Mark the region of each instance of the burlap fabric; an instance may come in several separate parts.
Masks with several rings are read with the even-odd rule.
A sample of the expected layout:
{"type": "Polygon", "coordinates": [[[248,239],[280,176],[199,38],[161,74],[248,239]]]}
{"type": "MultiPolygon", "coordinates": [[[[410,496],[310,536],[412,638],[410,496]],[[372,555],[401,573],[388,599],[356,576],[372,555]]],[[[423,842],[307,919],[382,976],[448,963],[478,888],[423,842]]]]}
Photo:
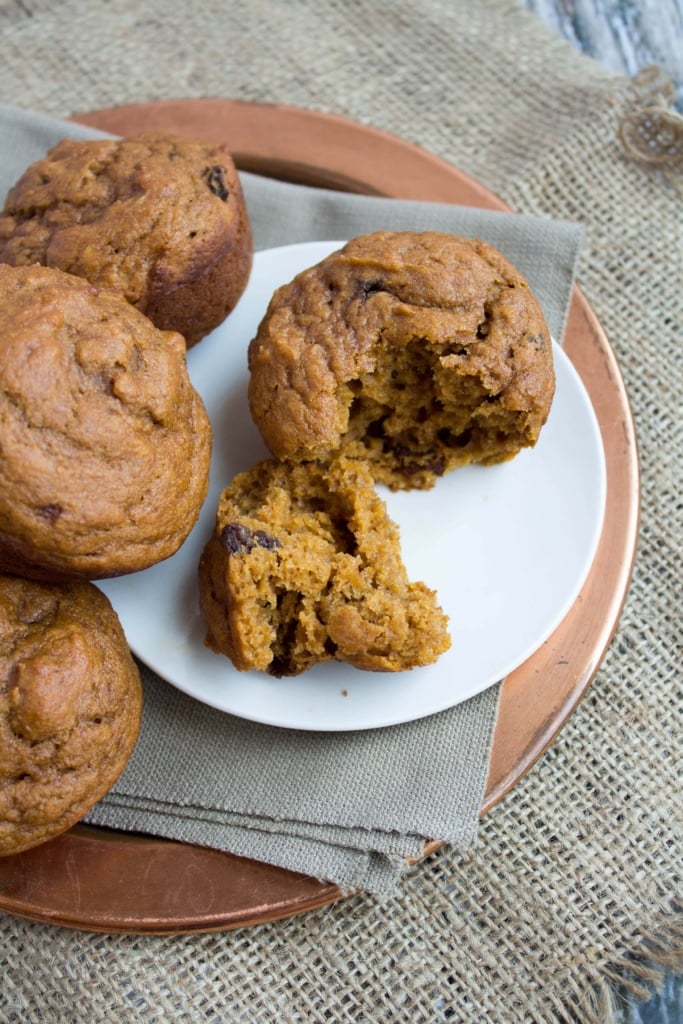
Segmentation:
{"type": "Polygon", "coordinates": [[[657,966],[680,964],[680,670],[680,530],[682,225],[676,153],[663,168],[635,159],[620,145],[618,124],[635,102],[628,83],[601,70],[553,38],[535,19],[502,0],[393,2],[380,8],[364,0],[319,5],[303,0],[278,5],[264,2],[178,4],[115,2],[41,3],[0,6],[0,93],[2,100],[62,117],[77,110],[153,98],[214,95],[291,103],[343,114],[413,140],[484,181],[520,212],[578,221],[586,227],[579,277],[617,352],[634,408],[642,458],[643,518],[639,558],[618,634],[587,697],[549,752],[509,797],[483,820],[476,848],[461,855],[446,847],[415,870],[396,895],[382,900],[365,894],[302,918],[221,935],[151,939],[74,933],[2,918],[0,1020],[16,1021],[348,1021],[605,1022],[614,1018],[615,987],[625,982],[637,988],[657,979],[657,966]]]}

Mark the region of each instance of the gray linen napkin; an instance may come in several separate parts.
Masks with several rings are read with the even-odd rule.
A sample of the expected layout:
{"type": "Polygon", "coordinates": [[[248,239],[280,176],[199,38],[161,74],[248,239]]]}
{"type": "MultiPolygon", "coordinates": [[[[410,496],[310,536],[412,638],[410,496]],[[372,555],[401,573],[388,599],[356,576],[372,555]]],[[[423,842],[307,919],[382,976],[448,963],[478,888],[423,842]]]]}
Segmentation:
{"type": "MultiPolygon", "coordinates": [[[[333,881],[345,890],[361,887],[383,894],[395,887],[410,858],[419,856],[426,840],[437,839],[466,846],[473,840],[485,789],[491,741],[498,707],[499,685],[452,709],[411,723],[375,730],[336,733],[287,730],[252,723],[215,710],[177,691],[142,665],[145,694],[143,721],[138,744],[121,779],[85,819],[94,824],[149,833],[226,850],[333,881]]],[[[242,179],[257,249],[299,241],[348,237],[380,228],[438,229],[485,239],[498,247],[523,271],[542,304],[554,338],[562,339],[580,240],[580,230],[573,224],[447,205],[342,194],[282,183],[243,173],[242,179]]],[[[26,166],[62,137],[91,138],[102,135],[91,129],[0,104],[0,193],[2,197],[26,166]]]]}

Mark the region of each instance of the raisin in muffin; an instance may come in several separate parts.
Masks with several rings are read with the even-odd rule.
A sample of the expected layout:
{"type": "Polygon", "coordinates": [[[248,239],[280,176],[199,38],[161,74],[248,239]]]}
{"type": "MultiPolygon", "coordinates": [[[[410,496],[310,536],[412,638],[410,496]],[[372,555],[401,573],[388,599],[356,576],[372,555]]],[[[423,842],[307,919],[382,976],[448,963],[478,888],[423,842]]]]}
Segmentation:
{"type": "Polygon", "coordinates": [[[318,663],[334,658],[368,670],[399,671],[434,662],[450,645],[445,614],[437,604],[435,594],[422,583],[409,582],[401,559],[398,529],[388,516],[385,504],[375,492],[373,479],[364,463],[341,458],[328,464],[306,463],[290,466],[268,459],[236,477],[220,497],[214,534],[207,544],[200,560],[200,602],[207,629],[207,646],[228,656],[238,670],[260,669],[276,676],[295,675],[318,663]]]}
{"type": "Polygon", "coordinates": [[[95,288],[84,280],[51,268],[0,266],[0,306],[3,312],[0,350],[0,570],[43,580],[96,579],[139,570],[174,554],[194,525],[207,491],[212,432],[205,409],[187,374],[185,343],[179,334],[161,331],[118,294],[95,288]]]}
{"type": "Polygon", "coordinates": [[[136,742],[141,718],[142,690],[139,672],[130,654],[117,616],[106,597],[91,583],[46,584],[0,574],[0,855],[12,854],[42,842],[62,832],[80,819],[115,782],[128,760],[136,742]]]}
{"type": "Polygon", "coordinates": [[[0,225],[0,262],[24,266],[38,262],[85,278],[95,285],[117,290],[161,329],[179,331],[190,347],[222,321],[235,305],[249,278],[253,253],[251,232],[238,174],[227,149],[195,140],[151,132],[123,140],[61,141],[44,158],[31,165],[8,193],[0,225]]]}
{"type": "Polygon", "coordinates": [[[491,245],[436,232],[380,232],[358,237],[275,292],[249,350],[249,399],[253,418],[273,455],[283,460],[326,459],[332,451],[367,460],[375,478],[393,488],[430,488],[439,476],[468,462],[496,463],[513,457],[521,448],[535,444],[549,411],[555,387],[550,335],[540,307],[521,274],[491,245]]]}

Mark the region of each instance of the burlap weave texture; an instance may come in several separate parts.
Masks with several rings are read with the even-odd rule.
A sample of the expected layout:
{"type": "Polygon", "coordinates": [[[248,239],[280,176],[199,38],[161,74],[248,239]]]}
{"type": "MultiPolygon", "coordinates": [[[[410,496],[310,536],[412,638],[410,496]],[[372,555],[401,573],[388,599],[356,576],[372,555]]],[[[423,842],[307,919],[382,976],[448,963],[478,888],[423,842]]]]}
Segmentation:
{"type": "Polygon", "coordinates": [[[610,1021],[613,990],[629,970],[634,984],[649,978],[642,956],[673,965],[681,954],[681,929],[674,903],[681,871],[680,821],[681,575],[680,468],[681,460],[681,205],[671,182],[625,155],[616,136],[620,116],[630,101],[628,84],[574,54],[506,0],[393,2],[382,9],[368,2],[199,3],[190,22],[185,4],[66,1],[0,17],[0,94],[5,101],[64,117],[75,110],[164,97],[213,95],[292,103],[340,113],[413,140],[479,178],[521,212],[577,221],[586,226],[579,278],[616,351],[630,394],[640,441],[643,487],[643,518],[638,562],[618,634],[585,701],[536,769],[482,823],[477,848],[462,857],[444,849],[415,871],[397,896],[381,901],[364,896],[299,919],[220,936],[149,939],[73,934],[4,917],[0,953],[3,969],[0,1015],[6,1021],[73,1021],[296,1020],[518,1022],[610,1021]]]}

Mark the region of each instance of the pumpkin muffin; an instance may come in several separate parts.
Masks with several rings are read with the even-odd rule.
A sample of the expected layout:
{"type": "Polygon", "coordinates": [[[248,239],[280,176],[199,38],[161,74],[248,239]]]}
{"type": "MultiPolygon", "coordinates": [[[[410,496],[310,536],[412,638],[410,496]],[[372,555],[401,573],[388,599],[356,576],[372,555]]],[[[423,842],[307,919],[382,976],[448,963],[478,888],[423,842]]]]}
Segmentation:
{"type": "Polygon", "coordinates": [[[200,560],[200,603],[208,631],[205,643],[216,652],[227,655],[238,670],[260,669],[276,676],[294,676],[318,663],[335,658],[365,670],[398,671],[432,663],[450,646],[446,616],[437,604],[436,595],[422,583],[409,582],[401,559],[398,528],[389,517],[365,464],[341,458],[327,465],[311,462],[289,466],[269,459],[236,476],[220,497],[214,534],[207,544],[200,560]]]}
{"type": "Polygon", "coordinates": [[[190,347],[223,321],[236,304],[248,280],[253,254],[251,231],[239,178],[231,156],[224,147],[182,137],[150,132],[135,137],[110,140],[63,140],[27,169],[9,192],[0,221],[0,261],[22,266],[38,262],[83,277],[97,286],[117,290],[160,329],[179,331],[190,347]]]}
{"type": "Polygon", "coordinates": [[[333,452],[367,460],[374,477],[393,489],[430,488],[445,472],[472,462],[490,464],[504,461],[536,442],[551,406],[555,382],[550,335],[542,311],[524,278],[501,253],[486,243],[437,232],[383,232],[358,237],[275,292],[249,349],[249,398],[252,416],[273,456],[288,460],[327,459],[333,452]]]}
{"type": "Polygon", "coordinates": [[[83,279],[41,266],[15,268],[0,264],[0,303],[3,313],[0,350],[0,570],[44,580],[97,579],[140,570],[175,553],[196,521],[207,491],[212,432],[205,409],[187,374],[185,344],[180,334],[161,331],[118,294],[96,288],[83,279]]]}
{"type": "Polygon", "coordinates": [[[62,832],[79,820],[112,786],[127,763],[138,736],[142,705],[142,690],[139,672],[130,654],[118,618],[106,597],[91,583],[46,584],[0,574],[0,856],[30,848],[62,832]]]}

